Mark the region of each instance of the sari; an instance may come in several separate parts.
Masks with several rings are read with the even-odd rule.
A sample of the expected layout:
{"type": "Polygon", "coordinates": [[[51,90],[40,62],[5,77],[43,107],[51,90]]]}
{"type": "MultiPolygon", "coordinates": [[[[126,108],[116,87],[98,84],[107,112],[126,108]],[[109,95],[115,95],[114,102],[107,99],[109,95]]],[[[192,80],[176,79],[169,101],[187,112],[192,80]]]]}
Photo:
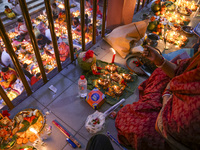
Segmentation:
{"type": "MultiPolygon", "coordinates": [[[[137,150],[144,150],[148,149],[159,150],[171,149],[170,146],[175,144],[179,144],[182,148],[183,143],[187,147],[192,145],[192,149],[197,149],[200,145],[199,146],[200,132],[200,101],[198,101],[200,98],[200,67],[195,65],[191,60],[185,60],[181,62],[176,71],[175,77],[171,79],[159,68],[154,71],[150,77],[139,86],[140,95],[139,97],[139,101],[125,106],[118,112],[115,123],[118,133],[118,138],[120,143],[127,146],[130,146],[137,150]],[[168,100],[166,105],[162,107],[162,94],[166,86],[170,81],[170,88],[172,95],[168,100]],[[176,143],[170,139],[176,139],[177,143],[176,143]],[[157,128],[155,129],[155,125],[157,128]]],[[[200,54],[198,52],[198,58],[194,60],[199,63],[200,59],[199,58],[200,54]]]]}

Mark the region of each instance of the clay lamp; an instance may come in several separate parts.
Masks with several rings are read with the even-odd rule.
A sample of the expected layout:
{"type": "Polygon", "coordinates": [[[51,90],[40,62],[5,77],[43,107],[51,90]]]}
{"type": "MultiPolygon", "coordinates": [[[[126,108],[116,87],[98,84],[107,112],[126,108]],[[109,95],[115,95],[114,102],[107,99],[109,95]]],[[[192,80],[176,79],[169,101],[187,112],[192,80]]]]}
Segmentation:
{"type": "Polygon", "coordinates": [[[120,96],[122,95],[123,91],[120,86],[114,85],[113,87],[113,91],[115,95],[119,97],[120,96]]]}
{"type": "Polygon", "coordinates": [[[130,74],[124,74],[123,72],[122,76],[125,81],[131,81],[132,78],[130,74]]]}

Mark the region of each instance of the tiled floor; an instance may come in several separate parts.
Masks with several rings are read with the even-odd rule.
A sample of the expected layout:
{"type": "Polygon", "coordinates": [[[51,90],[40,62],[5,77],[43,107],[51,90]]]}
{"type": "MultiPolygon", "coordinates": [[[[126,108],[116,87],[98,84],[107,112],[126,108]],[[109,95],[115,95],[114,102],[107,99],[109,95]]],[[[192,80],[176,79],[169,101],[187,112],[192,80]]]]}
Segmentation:
{"type": "MultiPolygon", "coordinates": [[[[88,115],[92,114],[94,111],[83,99],[78,98],[78,86],[77,82],[82,72],[81,68],[77,65],[73,64],[69,64],[68,68],[65,68],[45,85],[39,89],[26,99],[19,105],[10,112],[12,117],[18,112],[26,108],[36,108],[41,110],[44,114],[47,110],[51,111],[50,115],[47,115],[47,124],[52,126],[52,133],[45,142],[48,144],[44,147],[44,150],[68,150],[73,149],[66,143],[65,138],[66,138],[52,123],[53,120],[57,120],[65,129],[70,132],[79,143],[80,141],[83,150],[85,149],[88,141],[92,135],[85,129],[84,124],[86,119],[88,115]],[[56,95],[47,88],[51,85],[54,85],[57,89],[56,95]]],[[[97,59],[100,59],[104,61],[110,62],[113,53],[112,52],[109,45],[104,41],[102,40],[92,47],[92,48],[97,55],[97,59]]],[[[106,127],[101,133],[105,134],[108,130],[117,139],[117,134],[114,120],[110,118],[106,118],[106,127]]],[[[128,98],[126,100],[125,104],[132,103],[138,100],[138,94],[137,89],[134,94],[128,98]]],[[[122,59],[117,53],[116,57],[115,62],[120,65],[125,67],[125,59],[122,59]]],[[[111,105],[104,103],[99,111],[103,112],[108,109],[111,105]]],[[[139,77],[139,83],[145,80],[145,77],[139,77]]],[[[119,148],[116,144],[112,143],[115,150],[118,150],[119,148]]]]}

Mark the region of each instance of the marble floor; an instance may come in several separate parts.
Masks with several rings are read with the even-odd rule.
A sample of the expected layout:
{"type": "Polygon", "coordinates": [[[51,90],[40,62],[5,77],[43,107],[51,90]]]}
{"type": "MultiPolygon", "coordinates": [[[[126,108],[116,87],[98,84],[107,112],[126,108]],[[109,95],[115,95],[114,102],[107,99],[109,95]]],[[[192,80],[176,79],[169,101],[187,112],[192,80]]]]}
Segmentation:
{"type": "MultiPolygon", "coordinates": [[[[28,108],[36,108],[42,111],[45,114],[48,110],[51,114],[46,115],[47,119],[47,124],[52,126],[52,133],[45,142],[47,144],[41,149],[48,150],[69,150],[74,149],[67,144],[65,135],[56,128],[52,123],[53,120],[57,120],[81,145],[81,150],[85,149],[88,141],[92,135],[84,128],[85,121],[88,115],[94,113],[94,110],[82,99],[78,98],[78,79],[83,72],[77,63],[75,64],[71,64],[66,68],[65,68],[53,78],[46,84],[40,88],[11,111],[11,118],[21,110],[28,108]],[[56,94],[49,90],[50,85],[56,86],[57,90],[56,94]]],[[[108,44],[103,40],[101,40],[91,48],[97,54],[97,58],[103,61],[110,62],[112,58],[113,53],[108,44]]],[[[104,130],[100,133],[104,134],[108,131],[117,139],[117,132],[115,126],[115,120],[107,117],[106,122],[106,126],[104,130]]],[[[137,88],[132,96],[126,99],[124,105],[132,103],[138,100],[138,93],[137,88]]],[[[126,68],[126,59],[122,59],[118,54],[116,54],[115,63],[126,68]]],[[[99,110],[101,112],[103,112],[111,106],[105,102],[99,110]]],[[[146,79],[145,77],[138,77],[139,83],[140,83],[146,79]]],[[[119,150],[120,149],[116,144],[112,142],[113,146],[115,150],[119,150]]],[[[117,111],[120,109],[119,107],[117,111]]]]}

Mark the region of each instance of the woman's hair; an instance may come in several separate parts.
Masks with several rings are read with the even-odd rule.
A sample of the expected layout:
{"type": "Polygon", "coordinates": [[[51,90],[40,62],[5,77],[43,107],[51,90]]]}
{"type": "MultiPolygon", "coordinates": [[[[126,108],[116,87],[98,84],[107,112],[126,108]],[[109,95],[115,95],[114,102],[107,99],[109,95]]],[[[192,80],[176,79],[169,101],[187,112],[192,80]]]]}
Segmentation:
{"type": "Polygon", "coordinates": [[[23,65],[24,70],[25,69],[29,66],[25,63],[23,65]]]}
{"type": "Polygon", "coordinates": [[[41,73],[37,73],[36,76],[36,78],[40,77],[41,73]]]}
{"type": "Polygon", "coordinates": [[[58,4],[54,3],[51,5],[56,7],[57,5],[58,4]]]}
{"type": "Polygon", "coordinates": [[[19,18],[18,17],[17,22],[23,22],[21,18],[19,18]]]}
{"type": "Polygon", "coordinates": [[[42,33],[41,35],[40,33],[37,38],[38,39],[42,39],[43,37],[42,33]]]}
{"type": "Polygon", "coordinates": [[[79,18],[77,17],[72,18],[78,23],[80,23],[79,20],[79,18]]]}
{"type": "Polygon", "coordinates": [[[7,5],[5,7],[6,9],[9,8],[7,5]]]}
{"type": "Polygon", "coordinates": [[[3,67],[2,70],[2,72],[7,72],[8,71],[8,67],[3,67]]]}

